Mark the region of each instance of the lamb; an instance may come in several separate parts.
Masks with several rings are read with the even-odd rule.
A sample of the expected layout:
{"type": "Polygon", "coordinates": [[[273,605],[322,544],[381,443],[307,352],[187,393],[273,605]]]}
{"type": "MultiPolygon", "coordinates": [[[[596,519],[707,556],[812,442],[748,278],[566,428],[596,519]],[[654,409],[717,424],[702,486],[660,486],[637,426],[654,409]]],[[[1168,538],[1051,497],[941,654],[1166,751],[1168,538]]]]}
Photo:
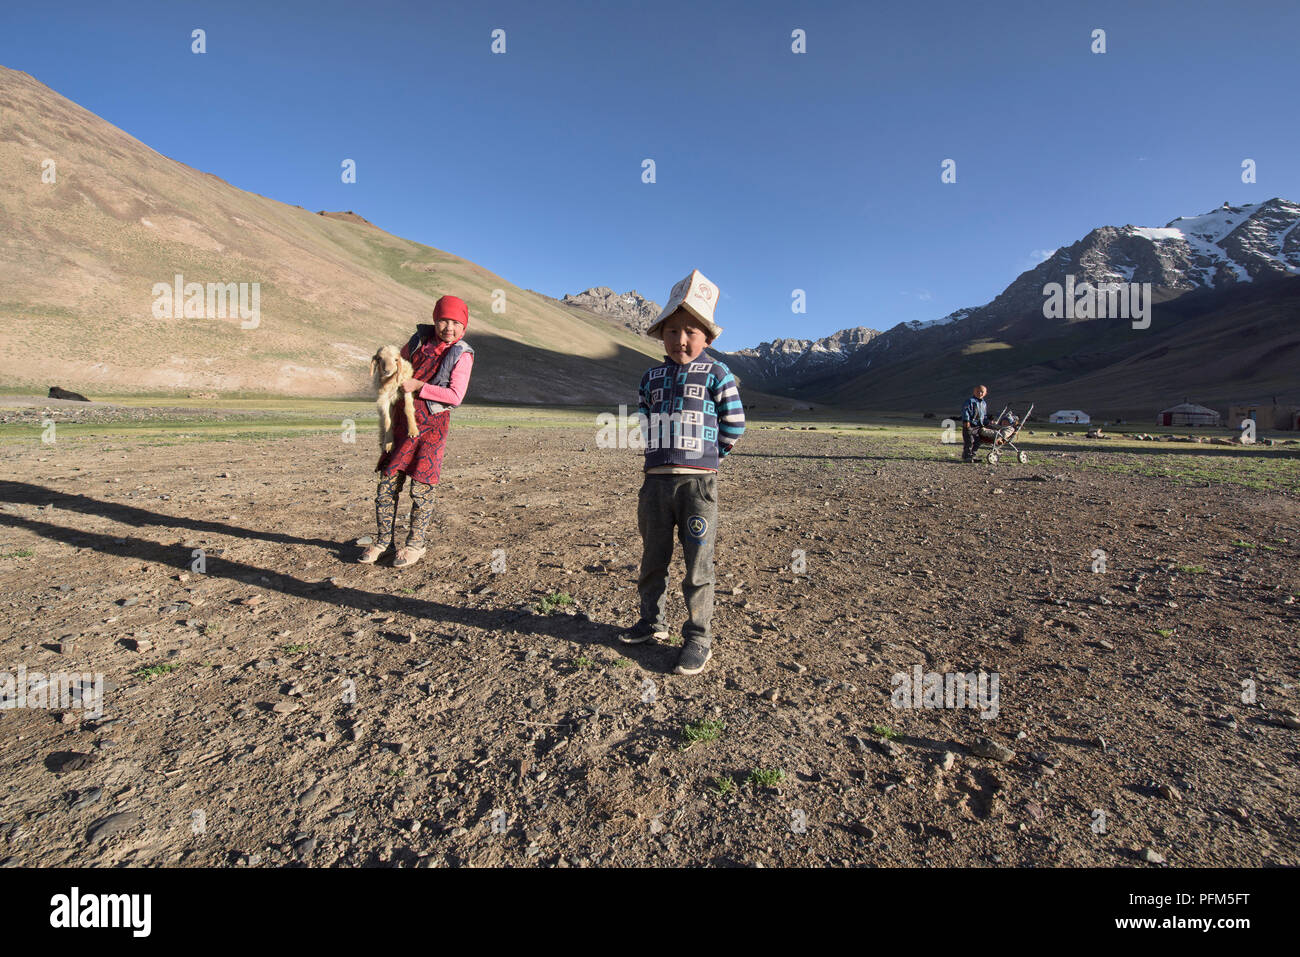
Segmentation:
{"type": "Polygon", "coordinates": [[[385,345],[376,352],[370,363],[372,382],[375,391],[380,423],[379,441],[381,452],[375,471],[379,472],[385,456],[392,451],[394,443],[394,419],[395,407],[399,401],[403,404],[408,436],[415,436],[418,432],[415,418],[413,394],[402,390],[401,384],[413,376],[413,369],[409,361],[401,357],[399,349],[391,345],[385,345]]]}

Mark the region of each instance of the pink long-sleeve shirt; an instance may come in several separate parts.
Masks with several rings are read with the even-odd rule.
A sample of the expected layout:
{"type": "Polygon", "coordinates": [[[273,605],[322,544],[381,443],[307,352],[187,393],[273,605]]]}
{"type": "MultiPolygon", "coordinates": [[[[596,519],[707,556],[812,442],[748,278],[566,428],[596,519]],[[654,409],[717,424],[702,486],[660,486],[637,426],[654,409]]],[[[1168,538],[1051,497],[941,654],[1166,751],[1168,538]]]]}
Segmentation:
{"type": "Polygon", "coordinates": [[[454,407],[462,402],[469,383],[474,357],[474,353],[466,352],[461,355],[451,375],[449,387],[443,387],[427,384],[420,390],[418,397],[454,407]]]}

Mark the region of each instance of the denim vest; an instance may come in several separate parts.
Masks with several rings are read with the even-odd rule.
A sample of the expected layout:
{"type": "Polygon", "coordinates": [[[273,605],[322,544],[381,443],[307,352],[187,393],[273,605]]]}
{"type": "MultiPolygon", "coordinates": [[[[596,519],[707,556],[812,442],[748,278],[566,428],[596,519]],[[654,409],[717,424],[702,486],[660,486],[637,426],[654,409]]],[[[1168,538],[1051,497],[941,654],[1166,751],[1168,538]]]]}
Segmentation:
{"type": "MultiPolygon", "coordinates": [[[[439,359],[433,375],[427,384],[449,389],[452,373],[460,357],[465,353],[474,354],[473,348],[462,338],[448,348],[439,359]]],[[[413,356],[426,339],[432,337],[432,327],[426,324],[420,324],[408,343],[408,355],[413,356]]],[[[432,414],[437,414],[451,407],[426,399],[428,411],[432,414]]]]}

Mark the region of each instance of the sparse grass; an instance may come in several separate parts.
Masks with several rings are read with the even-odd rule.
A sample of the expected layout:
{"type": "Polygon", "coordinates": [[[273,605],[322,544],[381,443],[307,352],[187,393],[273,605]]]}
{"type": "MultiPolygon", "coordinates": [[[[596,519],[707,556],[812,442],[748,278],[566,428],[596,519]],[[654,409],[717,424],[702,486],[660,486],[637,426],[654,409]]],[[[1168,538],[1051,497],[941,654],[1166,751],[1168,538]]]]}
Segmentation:
{"type": "Polygon", "coordinates": [[[612,664],[614,668],[626,668],[634,666],[634,662],[629,659],[620,657],[614,660],[612,664]]]}
{"type": "MultiPolygon", "coordinates": [[[[152,395],[114,396],[95,394],[94,400],[132,408],[193,410],[188,414],[162,413],[125,421],[83,421],[72,415],[56,417],[59,443],[102,442],[107,439],[130,444],[97,450],[120,453],[138,447],[170,446],[211,441],[264,441],[315,435],[337,441],[344,421],[352,420],[358,429],[358,444],[369,452],[369,443],[362,439],[363,432],[373,429],[377,419],[372,400],[334,399],[299,399],[274,396],[237,395],[211,399],[190,399],[184,396],[152,395]]],[[[609,409],[595,406],[562,407],[475,403],[461,407],[457,412],[459,428],[519,429],[586,428],[593,415],[609,409]]],[[[39,443],[43,426],[36,420],[0,424],[0,445],[39,443]]]]}
{"type": "Polygon", "coordinates": [[[407,595],[411,595],[418,591],[416,587],[412,586],[399,589],[397,590],[402,594],[407,595]]]}
{"type": "Polygon", "coordinates": [[[220,637],[223,633],[223,628],[219,622],[209,621],[203,625],[202,630],[204,636],[211,638],[220,637]]]}
{"type": "Polygon", "coordinates": [[[130,674],[134,677],[148,681],[158,676],[172,672],[179,666],[174,663],[165,663],[137,669],[130,674]]]}
{"type": "Polygon", "coordinates": [[[768,768],[764,769],[753,769],[747,780],[756,787],[773,787],[785,778],[785,772],[777,768],[768,768]]]}
{"type": "Polygon", "coordinates": [[[870,727],[870,731],[874,734],[887,739],[893,739],[899,737],[899,733],[885,726],[877,724],[870,727]]]}
{"type": "Polygon", "coordinates": [[[710,742],[716,739],[725,727],[725,723],[716,719],[703,719],[697,722],[688,723],[683,726],[682,737],[685,743],[681,750],[686,750],[697,744],[710,742]]]}
{"type": "Polygon", "coordinates": [[[34,551],[31,549],[20,549],[6,554],[0,555],[0,559],[15,558],[28,558],[34,556],[34,551]]]}
{"type": "Polygon", "coordinates": [[[1174,629],[1168,629],[1156,628],[1153,632],[1163,638],[1168,638],[1172,637],[1174,633],[1174,629]]]}
{"type": "Polygon", "coordinates": [[[290,644],[282,646],[282,653],[286,655],[295,655],[305,653],[308,649],[308,645],[304,644],[290,644]]]}
{"type": "Polygon", "coordinates": [[[540,614],[548,615],[552,614],[561,607],[572,605],[574,600],[567,592],[559,591],[553,591],[542,598],[540,602],[535,606],[535,610],[540,614]]]}
{"type": "Polygon", "coordinates": [[[713,779],[710,790],[718,797],[727,797],[734,789],[734,782],[732,778],[719,776],[713,779]]]}
{"type": "Polygon", "coordinates": [[[1255,544],[1244,540],[1238,539],[1232,543],[1233,546],[1243,548],[1256,548],[1255,544]]]}
{"type": "Polygon", "coordinates": [[[1202,565],[1177,565],[1175,567],[1177,571],[1189,574],[1204,574],[1208,572],[1202,565]]]}
{"type": "Polygon", "coordinates": [[[1079,447],[1079,451],[1103,454],[1078,461],[1062,461],[1062,467],[1080,468],[1126,475],[1138,475],[1167,479],[1184,486],[1235,485],[1266,491],[1300,492],[1300,457],[1283,455],[1264,456],[1228,451],[1218,446],[1215,450],[1191,451],[1182,446],[1183,451],[1143,450],[1089,445],[1079,447]]]}
{"type": "MultiPolygon", "coordinates": [[[[59,421],[58,444],[110,437],[121,440],[137,440],[146,445],[174,445],[217,440],[255,441],[339,432],[339,422],[331,419],[315,421],[298,419],[250,418],[222,421],[181,420],[171,421],[160,418],[150,420],[114,422],[59,421]]],[[[6,423],[0,426],[0,444],[19,444],[31,440],[32,435],[39,434],[39,425],[6,423]]]]}
{"type": "Polygon", "coordinates": [[[580,669],[589,669],[595,666],[596,663],[590,658],[584,655],[580,655],[573,660],[574,667],[580,669]]]}

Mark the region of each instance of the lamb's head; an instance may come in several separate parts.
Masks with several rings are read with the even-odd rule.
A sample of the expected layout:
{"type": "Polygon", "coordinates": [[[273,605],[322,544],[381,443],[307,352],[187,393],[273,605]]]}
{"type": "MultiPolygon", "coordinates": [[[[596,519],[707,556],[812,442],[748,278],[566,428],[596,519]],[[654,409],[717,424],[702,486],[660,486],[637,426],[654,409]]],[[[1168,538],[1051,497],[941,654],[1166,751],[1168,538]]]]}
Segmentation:
{"type": "Polygon", "coordinates": [[[401,360],[399,347],[391,345],[385,345],[380,348],[371,359],[370,367],[373,381],[376,388],[380,387],[382,383],[398,373],[401,360]]]}

